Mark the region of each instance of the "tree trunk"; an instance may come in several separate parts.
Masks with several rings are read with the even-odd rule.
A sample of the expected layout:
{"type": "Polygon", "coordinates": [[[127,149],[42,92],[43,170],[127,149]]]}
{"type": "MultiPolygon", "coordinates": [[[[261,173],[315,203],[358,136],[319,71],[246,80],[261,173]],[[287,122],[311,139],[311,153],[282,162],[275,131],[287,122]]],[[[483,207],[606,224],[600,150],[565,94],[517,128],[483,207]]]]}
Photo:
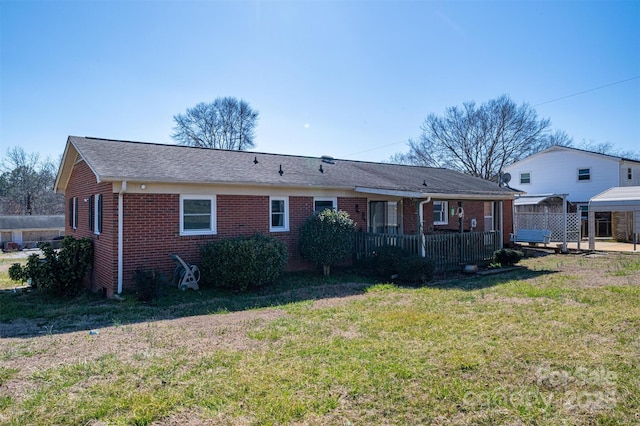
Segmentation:
{"type": "Polygon", "coordinates": [[[324,276],[329,276],[330,274],[330,265],[323,265],[323,272],[324,276]]]}

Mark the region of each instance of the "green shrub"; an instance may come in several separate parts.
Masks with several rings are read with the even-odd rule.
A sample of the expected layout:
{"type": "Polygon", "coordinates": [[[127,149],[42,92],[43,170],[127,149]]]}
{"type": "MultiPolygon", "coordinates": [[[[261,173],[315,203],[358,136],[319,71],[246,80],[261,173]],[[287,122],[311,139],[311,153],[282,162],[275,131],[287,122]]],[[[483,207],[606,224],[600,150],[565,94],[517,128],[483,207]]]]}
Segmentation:
{"type": "Polygon", "coordinates": [[[499,264],[503,266],[509,266],[513,265],[517,263],[522,259],[523,255],[521,251],[510,249],[504,249],[496,250],[493,254],[492,263],[499,264]]]}
{"type": "Polygon", "coordinates": [[[356,224],[346,212],[327,209],[309,217],[299,230],[299,250],[302,258],[315,264],[322,266],[324,275],[329,275],[331,266],[346,260],[353,253],[353,241],[356,224]]]}
{"type": "Polygon", "coordinates": [[[150,303],[154,300],[159,298],[164,283],[166,282],[164,276],[156,269],[147,269],[139,268],[134,271],[134,281],[136,285],[138,300],[143,302],[150,303]]]}
{"type": "Polygon", "coordinates": [[[35,253],[29,256],[25,266],[18,269],[19,264],[12,265],[12,274],[11,279],[15,281],[29,281],[32,287],[57,295],[76,295],[82,290],[84,277],[91,267],[93,262],[93,247],[92,242],[89,238],[76,239],[68,235],[61,242],[59,251],[54,250],[50,243],[43,243],[39,246],[43,253],[43,259],[35,253]]]}
{"type": "Polygon", "coordinates": [[[373,256],[372,263],[376,275],[384,279],[389,279],[395,276],[402,281],[410,283],[425,283],[433,279],[435,268],[434,262],[430,259],[415,255],[402,248],[395,246],[383,246],[376,249],[373,256]]]}
{"type": "Polygon", "coordinates": [[[407,257],[411,254],[402,248],[395,246],[383,246],[376,248],[373,254],[372,263],[373,269],[376,275],[382,278],[388,279],[393,276],[399,274],[399,265],[402,259],[407,257]]]}
{"type": "Polygon", "coordinates": [[[202,281],[207,284],[239,291],[244,291],[251,286],[257,287],[271,283],[283,273],[287,262],[288,255],[286,245],[274,237],[256,234],[250,237],[239,237],[220,240],[201,247],[201,265],[202,281]]]}
{"type": "Polygon", "coordinates": [[[24,269],[20,263],[14,263],[9,267],[8,274],[9,278],[14,281],[21,282],[25,282],[28,280],[28,276],[27,278],[24,273],[24,269]]]}
{"type": "Polygon", "coordinates": [[[432,280],[435,272],[435,263],[430,259],[415,255],[410,255],[400,260],[398,267],[398,275],[400,280],[409,283],[416,283],[423,284],[432,280]]]}

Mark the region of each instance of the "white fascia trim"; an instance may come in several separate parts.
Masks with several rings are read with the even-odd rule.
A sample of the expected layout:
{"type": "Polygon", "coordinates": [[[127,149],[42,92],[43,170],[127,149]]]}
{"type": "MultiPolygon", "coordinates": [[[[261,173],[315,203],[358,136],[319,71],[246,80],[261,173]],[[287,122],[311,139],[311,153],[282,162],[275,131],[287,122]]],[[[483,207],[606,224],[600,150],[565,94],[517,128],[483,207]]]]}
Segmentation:
{"type": "Polygon", "coordinates": [[[419,192],[410,191],[394,190],[375,188],[359,187],[355,187],[354,190],[356,192],[366,193],[380,195],[394,196],[408,198],[426,198],[431,195],[419,192]]]}
{"type": "Polygon", "coordinates": [[[420,192],[396,190],[362,187],[354,187],[355,192],[367,193],[379,195],[397,196],[407,198],[427,198],[447,200],[475,200],[490,201],[511,200],[515,198],[515,193],[502,195],[492,194],[462,194],[440,193],[424,193],[420,192]]]}

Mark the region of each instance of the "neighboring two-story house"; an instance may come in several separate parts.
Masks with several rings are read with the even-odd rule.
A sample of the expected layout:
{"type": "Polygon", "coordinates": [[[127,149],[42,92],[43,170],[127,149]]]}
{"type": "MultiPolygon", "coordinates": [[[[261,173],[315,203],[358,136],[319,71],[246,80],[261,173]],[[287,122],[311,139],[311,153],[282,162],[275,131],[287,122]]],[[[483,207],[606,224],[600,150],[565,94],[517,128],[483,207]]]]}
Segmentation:
{"type": "MultiPolygon", "coordinates": [[[[583,227],[582,235],[586,235],[586,228],[588,205],[591,198],[613,187],[640,186],[640,161],[562,146],[554,146],[528,157],[507,167],[504,171],[511,175],[510,186],[531,195],[552,194],[568,194],[567,200],[572,211],[581,212],[583,227]]],[[[621,240],[630,240],[632,236],[632,215],[624,212],[596,212],[596,237],[611,237],[621,240]]]]}

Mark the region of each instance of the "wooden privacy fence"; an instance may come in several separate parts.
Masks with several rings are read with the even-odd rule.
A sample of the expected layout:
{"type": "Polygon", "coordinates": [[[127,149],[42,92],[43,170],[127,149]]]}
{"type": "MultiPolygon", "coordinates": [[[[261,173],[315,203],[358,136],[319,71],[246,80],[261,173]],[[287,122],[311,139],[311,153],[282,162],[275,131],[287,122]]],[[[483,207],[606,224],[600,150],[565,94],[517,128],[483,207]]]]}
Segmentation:
{"type": "MultiPolygon", "coordinates": [[[[476,232],[424,235],[425,256],[435,262],[436,272],[459,270],[462,265],[487,263],[491,261],[494,251],[500,249],[500,232],[492,231],[490,232],[476,232]]],[[[355,237],[354,252],[354,257],[357,261],[370,259],[377,248],[388,245],[401,247],[412,253],[420,255],[423,242],[420,235],[398,235],[358,232],[355,237]]]]}

